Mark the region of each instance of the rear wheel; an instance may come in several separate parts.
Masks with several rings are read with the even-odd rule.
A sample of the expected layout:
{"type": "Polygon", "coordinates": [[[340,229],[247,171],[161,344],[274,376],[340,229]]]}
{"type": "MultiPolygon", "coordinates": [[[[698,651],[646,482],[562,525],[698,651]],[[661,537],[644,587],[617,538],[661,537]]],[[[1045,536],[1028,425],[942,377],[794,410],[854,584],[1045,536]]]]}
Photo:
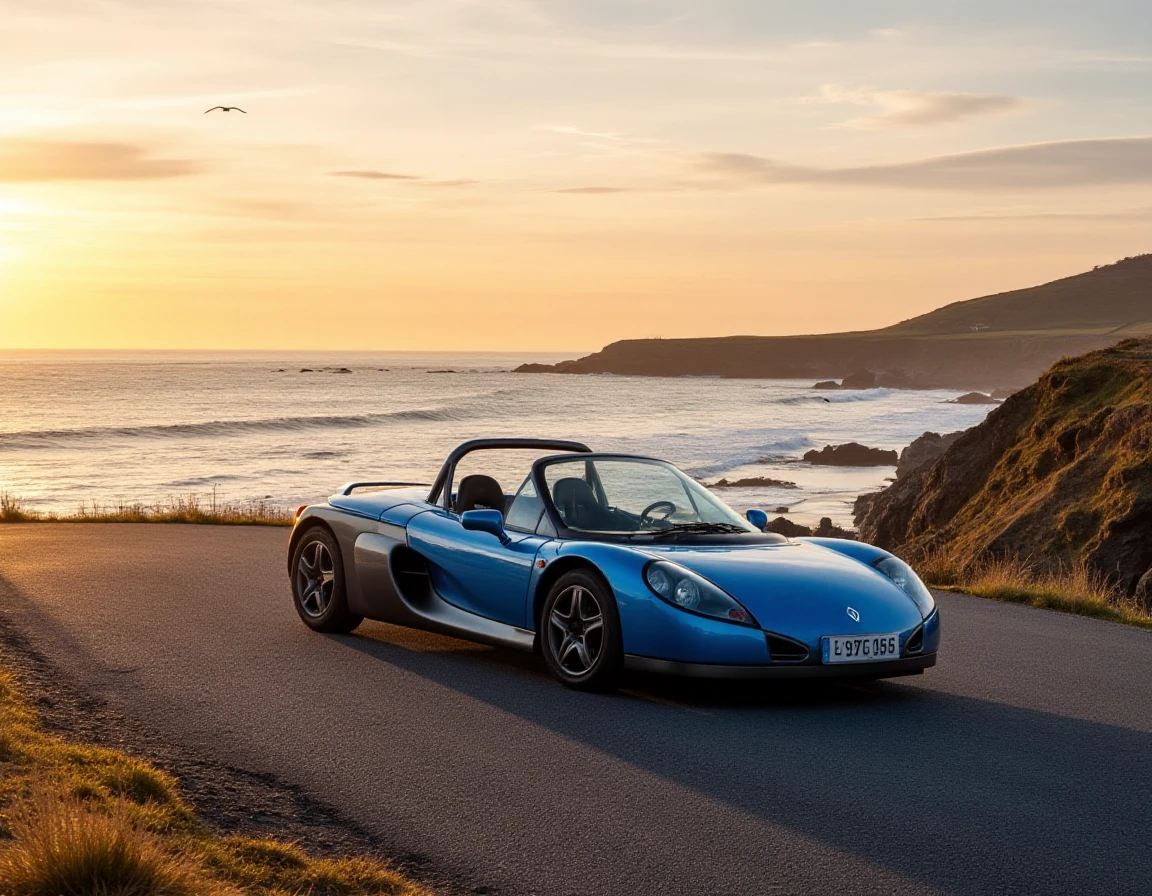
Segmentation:
{"type": "Polygon", "coordinates": [[[575,570],[561,576],[553,586],[544,604],[540,626],[540,643],[545,662],[554,676],[567,687],[589,691],[609,691],[618,688],[623,669],[623,654],[621,630],[616,604],[606,583],[597,575],[589,571],[575,570]]]}
{"type": "Polygon", "coordinates": [[[328,530],[315,525],[300,538],[293,555],[293,575],[292,584],[295,607],[303,622],[314,630],[329,633],[346,633],[352,631],[363,621],[363,617],[350,613],[347,607],[345,581],[341,555],[337,541],[328,530]]]}

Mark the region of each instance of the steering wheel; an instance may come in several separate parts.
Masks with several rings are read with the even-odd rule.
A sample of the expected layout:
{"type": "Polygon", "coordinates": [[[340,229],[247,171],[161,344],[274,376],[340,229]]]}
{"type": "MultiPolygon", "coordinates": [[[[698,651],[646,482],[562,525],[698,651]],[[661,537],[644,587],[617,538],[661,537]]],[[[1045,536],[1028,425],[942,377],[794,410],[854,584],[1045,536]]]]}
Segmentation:
{"type": "Polygon", "coordinates": [[[665,500],[661,500],[653,503],[644,509],[640,515],[639,521],[642,527],[649,524],[653,521],[649,514],[659,510],[664,510],[664,515],[659,519],[666,520],[678,509],[676,504],[671,501],[665,500]]]}

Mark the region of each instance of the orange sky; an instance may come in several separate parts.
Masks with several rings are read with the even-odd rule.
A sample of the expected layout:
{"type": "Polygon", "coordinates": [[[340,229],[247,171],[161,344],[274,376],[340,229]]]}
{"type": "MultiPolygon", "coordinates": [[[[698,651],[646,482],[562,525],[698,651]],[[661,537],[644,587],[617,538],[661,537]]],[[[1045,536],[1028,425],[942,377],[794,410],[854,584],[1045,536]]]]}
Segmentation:
{"type": "Polygon", "coordinates": [[[1152,139],[1148,135],[1152,23],[1143,5],[1113,0],[1083,14],[1076,3],[1052,2],[1042,25],[994,3],[815,3],[473,0],[145,2],[0,2],[0,348],[226,348],[584,350],[626,337],[809,332],[879,327],[959,299],[1040,282],[1152,248],[1152,139]],[[239,104],[249,113],[201,113],[216,103],[239,104]]]}

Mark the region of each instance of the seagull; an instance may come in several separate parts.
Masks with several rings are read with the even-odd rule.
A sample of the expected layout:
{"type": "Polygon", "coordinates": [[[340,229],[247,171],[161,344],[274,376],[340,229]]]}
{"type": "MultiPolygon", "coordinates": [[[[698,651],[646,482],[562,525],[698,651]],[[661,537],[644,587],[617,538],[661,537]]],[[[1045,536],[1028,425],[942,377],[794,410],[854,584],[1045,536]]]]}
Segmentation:
{"type": "Polygon", "coordinates": [[[206,114],[217,109],[225,112],[236,111],[242,112],[243,114],[247,114],[246,111],[238,107],[231,107],[219,105],[206,110],[204,114],[206,114]]]}

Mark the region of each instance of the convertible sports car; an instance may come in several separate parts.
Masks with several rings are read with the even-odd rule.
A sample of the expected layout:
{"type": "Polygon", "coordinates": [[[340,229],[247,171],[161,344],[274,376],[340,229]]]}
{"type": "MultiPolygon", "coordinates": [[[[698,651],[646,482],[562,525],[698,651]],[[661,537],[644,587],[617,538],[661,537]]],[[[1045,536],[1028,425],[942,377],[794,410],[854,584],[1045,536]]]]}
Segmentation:
{"type": "Polygon", "coordinates": [[[616,686],[624,669],[708,677],[836,677],[879,678],[918,673],[935,664],[940,638],[939,613],[930,592],[904,561],[873,546],[849,540],[786,537],[763,531],[768,516],[752,509],[744,519],[713,494],[669,463],[646,457],[591,452],[584,444],[534,439],[483,439],[463,443],[449,454],[429,491],[410,482],[352,482],[324,503],[299,508],[290,540],[288,566],[296,609],[307,626],[322,632],[351,632],[365,617],[508,647],[539,651],[552,674],[567,687],[603,691],[616,686]],[[458,463],[473,451],[524,448],[544,453],[511,497],[491,475],[467,475],[453,488],[458,463]]]}

